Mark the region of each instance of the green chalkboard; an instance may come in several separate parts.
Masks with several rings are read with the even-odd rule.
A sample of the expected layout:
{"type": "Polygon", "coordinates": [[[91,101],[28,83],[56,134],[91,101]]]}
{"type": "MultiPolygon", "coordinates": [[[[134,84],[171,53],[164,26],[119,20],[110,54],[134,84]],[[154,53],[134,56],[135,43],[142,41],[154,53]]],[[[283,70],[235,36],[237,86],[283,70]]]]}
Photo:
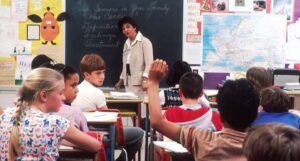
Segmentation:
{"type": "Polygon", "coordinates": [[[149,0],[66,0],[66,11],[70,18],[66,21],[66,64],[79,69],[79,63],[83,55],[94,52],[102,56],[106,63],[106,78],[104,84],[104,86],[112,87],[117,81],[121,72],[122,64],[122,51],[125,40],[126,40],[117,28],[117,23],[120,18],[127,15],[133,17],[143,35],[150,39],[153,45],[154,54],[154,58],[161,58],[166,60],[170,64],[182,59],[182,33],[183,11],[183,0],[161,0],[157,1],[149,0]]]}

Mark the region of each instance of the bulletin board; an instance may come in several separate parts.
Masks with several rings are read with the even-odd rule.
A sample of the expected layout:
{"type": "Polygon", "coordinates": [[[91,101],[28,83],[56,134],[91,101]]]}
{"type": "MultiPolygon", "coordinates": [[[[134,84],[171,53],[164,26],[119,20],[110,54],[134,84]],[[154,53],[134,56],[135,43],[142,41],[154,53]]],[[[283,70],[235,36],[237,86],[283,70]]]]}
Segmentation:
{"type": "Polygon", "coordinates": [[[58,62],[62,62],[64,51],[62,22],[58,22],[57,28],[58,30],[52,38],[53,45],[48,39],[51,35],[46,36],[42,35],[41,22],[34,22],[28,18],[28,15],[34,14],[39,16],[43,21],[45,12],[52,12],[55,20],[62,11],[63,4],[62,0],[0,0],[0,42],[1,40],[0,49],[0,86],[12,86],[20,84],[30,71],[32,58],[39,54],[45,54],[52,58],[58,62]],[[47,44],[43,44],[47,39],[49,41],[47,44]],[[50,9],[47,11],[47,6],[50,9]]]}

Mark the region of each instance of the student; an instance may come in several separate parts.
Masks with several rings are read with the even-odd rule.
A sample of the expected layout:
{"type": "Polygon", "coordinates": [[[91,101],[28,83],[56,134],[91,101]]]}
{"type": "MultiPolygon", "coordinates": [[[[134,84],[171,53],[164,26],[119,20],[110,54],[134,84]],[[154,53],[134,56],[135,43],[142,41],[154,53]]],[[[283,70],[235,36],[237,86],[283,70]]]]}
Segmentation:
{"type": "MultiPolygon", "coordinates": [[[[180,126],[191,126],[197,128],[205,129],[213,131],[219,131],[222,129],[222,125],[220,117],[218,113],[214,111],[209,107],[203,106],[197,102],[203,93],[203,81],[201,76],[193,72],[189,72],[182,75],[180,79],[179,84],[179,89],[178,89],[180,100],[182,100],[182,105],[178,106],[174,106],[166,109],[164,115],[165,119],[176,124],[180,126]]],[[[160,160],[159,157],[159,152],[160,151],[156,150],[155,157],[157,157],[156,160],[160,160]]],[[[161,157],[162,158],[165,156],[162,150],[161,157]]]]}
{"type": "Polygon", "coordinates": [[[65,99],[63,100],[63,104],[59,111],[56,114],[60,115],[66,118],[72,122],[79,129],[84,132],[90,131],[89,130],[89,128],[88,128],[86,119],[82,112],[80,108],[75,106],[70,106],[73,101],[76,97],[77,92],[78,94],[78,90],[77,86],[79,82],[79,76],[76,71],[76,70],[69,66],[67,66],[63,64],[55,64],[52,68],[59,72],[64,76],[65,87],[64,92],[65,99]]]}
{"type": "Polygon", "coordinates": [[[259,125],[254,127],[250,129],[248,134],[244,141],[243,148],[244,153],[248,161],[300,161],[300,134],[299,130],[292,127],[284,124],[273,123],[269,124],[259,125]]]}
{"type": "Polygon", "coordinates": [[[76,127],[82,131],[85,132],[89,131],[87,124],[86,119],[79,107],[70,107],[71,103],[75,98],[78,91],[77,87],[79,80],[79,76],[75,70],[69,66],[65,66],[64,64],[60,64],[60,63],[55,64],[53,60],[45,55],[37,55],[32,61],[32,69],[34,69],[40,67],[44,67],[53,69],[59,72],[64,76],[65,88],[64,92],[65,98],[63,101],[62,107],[60,109],[56,114],[60,115],[72,122],[74,125],[76,127]]]}
{"type": "Polygon", "coordinates": [[[208,129],[214,131],[218,131],[222,129],[222,125],[219,114],[215,111],[208,107],[203,106],[198,103],[198,99],[203,93],[203,81],[200,75],[192,72],[188,72],[183,75],[180,79],[179,84],[179,96],[182,101],[182,105],[169,108],[165,111],[164,116],[167,120],[181,126],[185,126],[187,125],[192,126],[196,128],[208,129]]]}
{"type": "Polygon", "coordinates": [[[186,126],[181,127],[175,124],[165,120],[161,114],[161,110],[158,97],[159,83],[166,74],[168,66],[165,61],[157,60],[151,66],[149,74],[149,85],[148,89],[149,99],[150,120],[153,128],[169,138],[178,142],[188,149],[193,155],[196,161],[203,160],[220,160],[241,161],[246,160],[242,152],[242,144],[246,134],[246,130],[251,124],[257,116],[257,111],[259,103],[259,96],[250,82],[245,79],[241,79],[234,81],[228,80],[219,91],[217,97],[218,109],[220,112],[221,120],[223,121],[224,129],[217,133],[208,130],[198,129],[186,126]]]}
{"type": "Polygon", "coordinates": [[[19,91],[19,97],[16,103],[16,108],[8,108],[0,117],[1,121],[0,122],[0,160],[54,160],[58,159],[59,153],[58,153],[61,140],[64,139],[83,149],[93,152],[97,152],[100,148],[100,143],[95,139],[81,132],[71,123],[66,119],[62,118],[61,116],[49,114],[49,113],[58,111],[61,105],[61,101],[64,97],[63,93],[64,87],[63,76],[54,70],[45,68],[40,68],[32,71],[25,80],[19,91]]]}
{"type": "Polygon", "coordinates": [[[246,78],[253,84],[257,91],[258,92],[259,92],[264,88],[272,86],[272,74],[270,70],[266,70],[265,68],[261,67],[253,67],[249,69],[248,69],[246,73],[246,78]]]}
{"type": "Polygon", "coordinates": [[[48,63],[55,64],[54,60],[47,56],[43,54],[41,54],[36,56],[35,56],[33,60],[32,61],[31,65],[31,69],[34,69],[39,67],[43,65],[44,64],[48,63]]]}
{"type": "MultiPolygon", "coordinates": [[[[176,61],[173,65],[168,74],[167,79],[167,84],[170,88],[166,90],[163,90],[159,92],[159,96],[161,104],[164,107],[166,107],[182,105],[182,102],[178,94],[179,85],[179,81],[182,75],[188,72],[192,72],[191,68],[188,63],[187,63],[183,61],[176,61]]],[[[204,94],[203,93],[199,99],[199,103],[203,106],[208,107],[210,107],[208,100],[206,99],[204,94]]]]}
{"type": "MultiPolygon", "coordinates": [[[[75,99],[72,103],[72,106],[79,106],[82,111],[94,111],[103,109],[107,109],[105,96],[102,91],[99,87],[103,85],[104,80],[105,76],[105,63],[103,59],[99,55],[95,54],[88,54],[83,57],[80,63],[80,69],[84,79],[78,86],[79,91],[75,99]]],[[[133,159],[136,153],[140,148],[142,144],[142,141],[144,133],[140,128],[134,127],[125,127],[124,130],[125,146],[128,156],[129,161],[133,159]]],[[[121,153],[120,157],[116,160],[125,160],[124,155],[126,154],[121,153]]]]}
{"type": "Polygon", "coordinates": [[[252,126],[255,126],[259,124],[263,124],[267,123],[276,122],[286,124],[294,127],[298,129],[300,124],[300,120],[299,116],[296,115],[289,112],[288,111],[292,106],[289,96],[279,89],[278,89],[274,87],[268,87],[270,88],[266,88],[261,91],[260,104],[262,107],[263,111],[260,112],[257,118],[253,123],[252,126]]]}

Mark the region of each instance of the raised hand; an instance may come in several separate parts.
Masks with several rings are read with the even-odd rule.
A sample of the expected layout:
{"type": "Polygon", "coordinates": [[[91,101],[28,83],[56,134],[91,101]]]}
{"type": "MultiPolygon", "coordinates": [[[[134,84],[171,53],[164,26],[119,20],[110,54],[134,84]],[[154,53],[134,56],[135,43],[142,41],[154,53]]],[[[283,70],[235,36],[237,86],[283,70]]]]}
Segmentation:
{"type": "Polygon", "coordinates": [[[168,71],[168,67],[167,63],[163,60],[159,59],[156,59],[152,64],[150,69],[148,79],[153,82],[158,83],[165,77],[168,71]]]}

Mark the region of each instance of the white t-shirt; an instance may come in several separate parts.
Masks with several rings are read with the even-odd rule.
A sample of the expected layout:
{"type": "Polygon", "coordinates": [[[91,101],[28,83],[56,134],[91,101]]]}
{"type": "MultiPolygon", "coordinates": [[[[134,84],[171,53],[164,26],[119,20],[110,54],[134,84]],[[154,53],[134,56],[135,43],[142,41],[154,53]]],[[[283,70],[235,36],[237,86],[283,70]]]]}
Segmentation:
{"type": "Polygon", "coordinates": [[[106,100],[102,90],[96,87],[89,82],[85,80],[78,85],[78,89],[79,91],[75,99],[72,103],[71,105],[80,107],[82,111],[85,111],[94,110],[101,107],[106,106],[106,100]]]}

